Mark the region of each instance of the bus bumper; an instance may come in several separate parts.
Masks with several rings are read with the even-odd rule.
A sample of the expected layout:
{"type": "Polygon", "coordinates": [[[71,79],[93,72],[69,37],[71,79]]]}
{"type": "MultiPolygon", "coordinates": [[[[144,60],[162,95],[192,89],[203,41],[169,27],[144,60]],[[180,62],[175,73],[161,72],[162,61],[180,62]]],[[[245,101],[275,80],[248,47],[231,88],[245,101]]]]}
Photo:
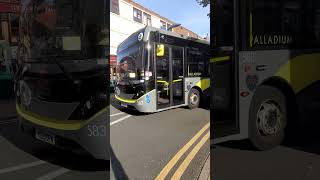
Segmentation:
{"type": "Polygon", "coordinates": [[[152,113],[157,111],[156,102],[156,91],[154,90],[151,91],[145,94],[138,99],[136,100],[130,99],[126,99],[115,95],[115,99],[119,102],[120,106],[129,109],[135,109],[139,111],[140,112],[148,113],[152,113]]]}
{"type": "MultiPolygon", "coordinates": [[[[71,151],[80,154],[91,154],[94,158],[99,159],[106,160],[110,160],[109,151],[109,136],[109,126],[107,126],[106,121],[109,117],[109,113],[104,113],[99,116],[84,126],[79,129],[75,130],[63,130],[45,126],[34,122],[36,121],[30,119],[20,112],[18,112],[19,116],[19,126],[20,130],[27,134],[31,135],[33,138],[38,139],[44,141],[43,139],[39,139],[39,133],[42,137],[44,136],[48,136],[53,139],[54,139],[54,143],[45,142],[56,147],[71,151]]],[[[40,121],[42,119],[37,119],[40,121]]]]}

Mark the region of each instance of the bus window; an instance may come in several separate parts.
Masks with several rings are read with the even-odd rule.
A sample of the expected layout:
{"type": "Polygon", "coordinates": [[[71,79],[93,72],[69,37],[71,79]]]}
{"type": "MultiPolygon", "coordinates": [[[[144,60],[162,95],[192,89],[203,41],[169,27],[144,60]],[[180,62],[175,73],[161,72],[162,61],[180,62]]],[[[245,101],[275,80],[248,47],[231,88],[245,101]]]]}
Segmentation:
{"type": "Polygon", "coordinates": [[[172,84],[173,100],[173,104],[175,105],[179,105],[184,103],[183,88],[183,50],[182,48],[174,47],[172,49],[172,84]]]}
{"type": "Polygon", "coordinates": [[[160,57],[156,57],[156,64],[157,74],[156,74],[158,98],[158,105],[166,105],[170,104],[170,100],[169,83],[169,48],[166,46],[164,46],[164,55],[160,57]]]}
{"type": "Polygon", "coordinates": [[[209,76],[208,71],[208,52],[204,51],[206,50],[202,50],[199,48],[188,48],[187,51],[187,59],[186,63],[187,67],[187,76],[190,77],[205,76],[203,77],[209,76]]]}
{"type": "Polygon", "coordinates": [[[216,41],[213,45],[214,46],[229,46],[234,44],[234,35],[233,37],[234,25],[233,17],[234,15],[233,0],[217,0],[215,10],[217,10],[217,12],[215,15],[213,22],[216,29],[215,35],[216,41]]]}

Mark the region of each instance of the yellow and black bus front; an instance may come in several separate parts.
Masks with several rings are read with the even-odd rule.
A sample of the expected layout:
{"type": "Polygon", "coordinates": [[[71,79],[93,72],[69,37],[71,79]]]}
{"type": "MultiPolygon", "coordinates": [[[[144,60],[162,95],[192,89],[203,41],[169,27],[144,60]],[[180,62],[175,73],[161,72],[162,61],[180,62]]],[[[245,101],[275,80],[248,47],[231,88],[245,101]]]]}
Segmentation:
{"type": "Polygon", "coordinates": [[[209,73],[209,62],[208,58],[209,54],[209,42],[202,41],[188,38],[172,32],[151,27],[146,27],[134,33],[118,46],[117,59],[117,84],[115,90],[115,98],[122,107],[135,109],[139,111],[148,113],[161,111],[176,107],[187,106],[191,108],[195,108],[199,106],[200,100],[208,90],[210,86],[209,73]]]}
{"type": "Polygon", "coordinates": [[[20,29],[21,33],[18,58],[21,63],[16,79],[16,107],[20,120],[21,130],[37,139],[61,148],[68,149],[73,151],[84,150],[98,159],[108,159],[108,127],[106,122],[108,118],[107,105],[109,99],[108,92],[108,77],[106,60],[107,54],[107,46],[104,42],[105,36],[106,11],[108,3],[100,0],[59,0],[53,1],[49,0],[37,1],[30,1],[21,2],[22,12],[20,29]]]}

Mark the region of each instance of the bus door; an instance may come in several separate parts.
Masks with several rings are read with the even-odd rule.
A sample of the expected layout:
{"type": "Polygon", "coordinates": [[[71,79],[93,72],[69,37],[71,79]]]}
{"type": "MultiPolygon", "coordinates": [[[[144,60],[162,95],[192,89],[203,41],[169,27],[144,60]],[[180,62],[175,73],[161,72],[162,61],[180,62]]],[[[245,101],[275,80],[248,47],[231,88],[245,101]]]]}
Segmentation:
{"type": "Polygon", "coordinates": [[[155,54],[156,56],[155,60],[156,68],[156,79],[157,101],[157,110],[162,109],[183,104],[184,104],[184,75],[183,77],[184,69],[183,59],[184,57],[184,49],[180,47],[171,46],[162,44],[156,44],[156,50],[155,54]]]}
{"type": "Polygon", "coordinates": [[[216,138],[223,137],[239,133],[239,128],[237,106],[237,67],[237,62],[238,56],[237,51],[238,47],[236,46],[237,42],[237,18],[235,18],[235,14],[237,14],[235,6],[238,1],[230,0],[217,0],[212,4],[213,11],[211,11],[213,14],[211,21],[213,30],[213,36],[211,40],[211,54],[212,58],[210,60],[210,72],[212,88],[211,97],[211,117],[213,137],[216,138]]]}

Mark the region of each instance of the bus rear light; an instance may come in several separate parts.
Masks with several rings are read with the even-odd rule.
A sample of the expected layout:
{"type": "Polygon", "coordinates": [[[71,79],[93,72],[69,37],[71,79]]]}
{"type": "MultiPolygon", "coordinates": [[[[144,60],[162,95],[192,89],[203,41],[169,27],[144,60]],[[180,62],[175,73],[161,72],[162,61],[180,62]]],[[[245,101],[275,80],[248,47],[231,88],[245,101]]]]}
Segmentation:
{"type": "Polygon", "coordinates": [[[250,95],[250,93],[246,91],[242,92],[239,94],[243,97],[248,97],[246,96],[250,95]]]}

